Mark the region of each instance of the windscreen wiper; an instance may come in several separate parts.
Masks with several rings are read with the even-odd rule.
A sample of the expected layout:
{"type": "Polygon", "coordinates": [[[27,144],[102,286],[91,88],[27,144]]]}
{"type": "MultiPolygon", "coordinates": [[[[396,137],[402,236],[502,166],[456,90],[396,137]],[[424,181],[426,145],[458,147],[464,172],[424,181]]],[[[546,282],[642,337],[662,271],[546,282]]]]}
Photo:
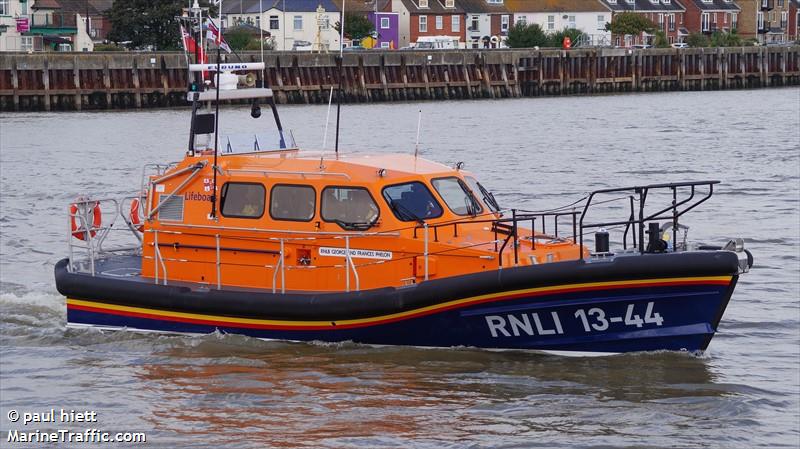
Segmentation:
{"type": "Polygon", "coordinates": [[[394,211],[405,218],[403,219],[409,219],[417,221],[420,224],[424,224],[424,220],[418,216],[412,211],[405,206],[395,200],[390,200],[390,207],[394,211]]]}

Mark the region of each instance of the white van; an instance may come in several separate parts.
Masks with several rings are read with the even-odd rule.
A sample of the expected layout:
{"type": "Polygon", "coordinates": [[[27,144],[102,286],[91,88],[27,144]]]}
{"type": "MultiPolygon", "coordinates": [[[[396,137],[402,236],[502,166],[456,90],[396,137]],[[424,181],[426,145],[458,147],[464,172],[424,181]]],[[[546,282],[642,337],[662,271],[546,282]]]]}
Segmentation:
{"type": "Polygon", "coordinates": [[[461,48],[460,43],[458,39],[450,36],[422,36],[424,37],[419,37],[414,48],[418,50],[440,50],[457,49],[461,48]]]}

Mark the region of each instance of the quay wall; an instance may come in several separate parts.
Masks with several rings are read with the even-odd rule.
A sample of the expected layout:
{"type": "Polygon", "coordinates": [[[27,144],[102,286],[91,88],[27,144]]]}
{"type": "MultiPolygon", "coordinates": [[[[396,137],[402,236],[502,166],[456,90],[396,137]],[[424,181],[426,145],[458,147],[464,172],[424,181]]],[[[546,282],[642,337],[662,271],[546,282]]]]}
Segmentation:
{"type": "MultiPolygon", "coordinates": [[[[370,51],[345,53],[339,69],[337,54],[265,52],[266,69],[252,74],[272,88],[279,103],[326,103],[331,87],[337,88],[341,73],[344,102],[363,102],[525,97],[627,92],[732,89],[800,85],[800,46],[785,47],[700,48],[680,49],[595,49],[553,50],[518,49],[510,50],[464,50],[425,52],[407,51],[370,51]]],[[[0,111],[116,109],[178,106],[186,105],[187,62],[182,53],[0,53],[0,111]]],[[[242,53],[245,62],[261,60],[259,53],[242,53]]]]}

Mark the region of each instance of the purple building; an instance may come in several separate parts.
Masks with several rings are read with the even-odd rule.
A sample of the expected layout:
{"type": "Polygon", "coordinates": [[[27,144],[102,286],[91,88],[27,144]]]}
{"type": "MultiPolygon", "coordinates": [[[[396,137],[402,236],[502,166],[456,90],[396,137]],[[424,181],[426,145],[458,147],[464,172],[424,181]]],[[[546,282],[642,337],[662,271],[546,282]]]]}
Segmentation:
{"type": "Polygon", "coordinates": [[[375,28],[377,32],[377,43],[375,47],[386,49],[397,49],[399,46],[399,14],[392,12],[376,12],[372,11],[367,14],[370,21],[376,24],[375,28]]]}

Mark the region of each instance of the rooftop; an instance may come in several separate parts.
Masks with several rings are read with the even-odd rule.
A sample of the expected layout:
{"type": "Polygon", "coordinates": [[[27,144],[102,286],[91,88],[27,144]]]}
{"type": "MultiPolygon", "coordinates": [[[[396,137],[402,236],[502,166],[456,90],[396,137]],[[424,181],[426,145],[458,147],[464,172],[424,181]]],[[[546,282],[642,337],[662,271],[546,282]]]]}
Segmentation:
{"type": "MultiPolygon", "coordinates": [[[[506,0],[506,4],[509,11],[514,12],[608,12],[610,8],[603,3],[596,0],[506,0]]],[[[624,2],[626,0],[616,0],[624,2]]]]}
{"type": "Polygon", "coordinates": [[[694,4],[698,9],[705,11],[740,11],[740,8],[731,0],[728,1],[724,0],[682,0],[686,3],[694,4]]]}
{"type": "Polygon", "coordinates": [[[320,4],[326,11],[340,11],[339,7],[331,0],[233,0],[229,0],[223,3],[223,14],[256,14],[273,9],[283,11],[292,12],[314,12],[320,4]]]}
{"type": "Polygon", "coordinates": [[[457,13],[461,14],[466,12],[461,6],[458,1],[454,1],[454,8],[446,8],[443,0],[428,0],[428,7],[420,8],[418,5],[420,0],[400,0],[405,7],[412,13],[435,13],[448,14],[457,13]]]}
{"type": "Polygon", "coordinates": [[[614,1],[608,0],[598,0],[614,12],[681,12],[685,11],[685,7],[676,0],[658,0],[654,1],[648,0],[618,0],[614,1]]]}

